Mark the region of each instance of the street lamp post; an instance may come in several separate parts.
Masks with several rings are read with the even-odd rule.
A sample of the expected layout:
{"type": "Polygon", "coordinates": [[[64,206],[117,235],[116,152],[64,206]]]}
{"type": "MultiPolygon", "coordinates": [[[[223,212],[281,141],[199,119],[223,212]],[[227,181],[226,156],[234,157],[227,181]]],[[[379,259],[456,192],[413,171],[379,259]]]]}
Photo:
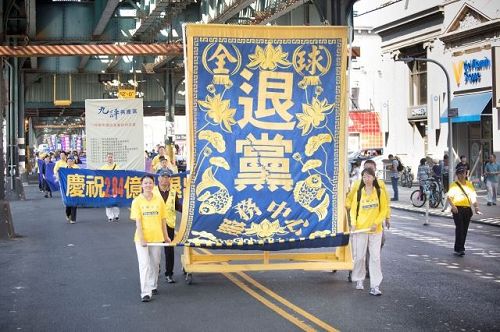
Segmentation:
{"type": "Polygon", "coordinates": [[[452,117],[450,117],[449,110],[451,106],[450,85],[450,79],[448,73],[446,69],[442,64],[435,60],[426,58],[408,57],[400,57],[394,61],[402,61],[406,63],[414,61],[429,62],[433,63],[440,67],[440,68],[444,73],[446,78],[447,86],[447,96],[448,118],[447,116],[448,122],[448,139],[449,173],[449,185],[451,185],[453,181],[454,177],[454,160],[453,156],[452,135],[452,117]]]}

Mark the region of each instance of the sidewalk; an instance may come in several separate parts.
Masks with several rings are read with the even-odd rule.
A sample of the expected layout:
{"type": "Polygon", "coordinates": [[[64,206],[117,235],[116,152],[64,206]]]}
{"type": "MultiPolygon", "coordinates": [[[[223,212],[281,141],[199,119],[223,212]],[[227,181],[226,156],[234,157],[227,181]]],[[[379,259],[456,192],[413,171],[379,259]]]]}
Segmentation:
{"type": "MultiPolygon", "coordinates": [[[[477,191],[480,210],[483,214],[479,215],[474,214],[470,221],[474,222],[496,226],[500,226],[500,202],[497,198],[497,206],[487,206],[487,194],[486,190],[477,191]]],[[[419,208],[413,206],[410,200],[410,196],[413,191],[419,188],[415,185],[411,188],[407,188],[399,187],[399,201],[390,203],[392,209],[403,210],[425,214],[426,209],[425,205],[419,208]]],[[[447,211],[441,213],[442,205],[437,208],[429,208],[429,215],[433,216],[452,217],[451,212],[447,211]]],[[[393,193],[391,183],[385,183],[390,196],[392,197],[393,193]]]]}

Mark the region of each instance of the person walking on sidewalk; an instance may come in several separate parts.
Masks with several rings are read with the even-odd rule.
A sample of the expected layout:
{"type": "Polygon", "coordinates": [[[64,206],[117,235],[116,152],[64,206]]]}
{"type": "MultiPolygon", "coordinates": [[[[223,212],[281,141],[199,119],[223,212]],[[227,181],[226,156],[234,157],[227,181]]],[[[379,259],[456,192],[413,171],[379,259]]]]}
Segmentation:
{"type": "MultiPolygon", "coordinates": [[[[106,215],[108,219],[108,222],[118,222],[119,220],[120,208],[117,206],[108,206],[110,207],[106,207],[106,215]]],[[[114,161],[114,157],[112,153],[107,153],[107,162],[99,169],[104,170],[119,170],[118,166],[114,161]]]]}
{"type": "Polygon", "coordinates": [[[477,196],[474,188],[471,182],[466,180],[467,169],[464,167],[458,167],[456,171],[457,180],[450,185],[448,196],[448,200],[450,204],[456,229],[455,230],[455,235],[454,254],[457,256],[465,256],[465,243],[468,229],[472,215],[472,207],[474,207],[476,214],[481,214],[477,201],[477,196]]]}
{"type": "MultiPolygon", "coordinates": [[[[170,178],[173,174],[171,170],[164,170],[158,174],[158,186],[155,187],[153,192],[161,198],[165,205],[166,211],[167,226],[166,226],[168,235],[170,239],[173,239],[175,235],[176,211],[182,212],[182,206],[175,190],[170,190],[170,178]]],[[[174,257],[174,247],[164,247],[166,267],[165,278],[168,283],[175,283],[175,279],[173,277],[174,257]]]]}
{"type": "Polygon", "coordinates": [[[397,201],[399,200],[398,191],[399,171],[398,172],[399,161],[391,154],[390,153],[388,157],[390,162],[389,168],[391,181],[394,195],[391,199],[391,201],[397,201]]]}
{"type": "Polygon", "coordinates": [[[467,158],[465,155],[461,155],[460,157],[460,161],[456,166],[456,170],[459,168],[465,168],[466,170],[466,178],[464,179],[468,180],[468,178],[470,175],[470,166],[468,162],[467,163],[467,158]]]}
{"type": "Polygon", "coordinates": [[[362,171],[362,181],[355,194],[359,198],[354,200],[350,210],[350,214],[352,237],[352,243],[354,264],[352,274],[352,280],[356,282],[356,289],[361,290],[365,289],[363,283],[366,276],[365,263],[365,257],[368,249],[370,256],[369,260],[370,276],[370,295],[380,296],[382,293],[379,288],[383,278],[381,268],[380,258],[382,234],[382,223],[386,216],[388,207],[386,194],[376,183],[375,171],[369,168],[362,171]]]}
{"type": "Polygon", "coordinates": [[[161,196],[153,195],[154,183],[154,177],[151,175],[146,175],[141,178],[142,193],[133,200],[131,207],[130,218],[136,222],[136,229],[134,239],[137,254],[140,277],[141,302],[149,302],[153,296],[158,294],[157,286],[161,254],[161,247],[157,246],[148,246],[148,243],[154,243],[171,242],[166,230],[167,216],[166,206],[162,200],[161,196]]]}
{"type": "Polygon", "coordinates": [[[498,178],[498,174],[500,174],[500,165],[496,161],[496,154],[490,154],[488,163],[485,166],[485,170],[484,175],[486,179],[486,184],[488,195],[488,201],[487,206],[496,205],[497,196],[498,178]]]}

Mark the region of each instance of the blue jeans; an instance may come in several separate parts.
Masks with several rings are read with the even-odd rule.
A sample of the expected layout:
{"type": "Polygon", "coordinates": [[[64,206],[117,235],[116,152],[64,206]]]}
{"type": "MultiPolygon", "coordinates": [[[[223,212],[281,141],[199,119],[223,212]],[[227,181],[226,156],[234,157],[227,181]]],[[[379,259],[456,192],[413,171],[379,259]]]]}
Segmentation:
{"type": "Polygon", "coordinates": [[[399,178],[397,177],[391,177],[391,181],[394,194],[393,199],[394,200],[398,200],[398,182],[399,178]]]}

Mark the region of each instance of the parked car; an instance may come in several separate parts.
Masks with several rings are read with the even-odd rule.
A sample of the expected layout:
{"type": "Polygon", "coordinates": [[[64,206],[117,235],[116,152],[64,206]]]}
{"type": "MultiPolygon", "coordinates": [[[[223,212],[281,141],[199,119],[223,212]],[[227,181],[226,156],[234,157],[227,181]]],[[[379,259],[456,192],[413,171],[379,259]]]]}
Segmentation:
{"type": "Polygon", "coordinates": [[[368,149],[364,149],[352,152],[348,155],[348,159],[351,164],[357,161],[362,161],[367,159],[371,159],[378,156],[383,155],[383,148],[370,148],[368,149]]]}

